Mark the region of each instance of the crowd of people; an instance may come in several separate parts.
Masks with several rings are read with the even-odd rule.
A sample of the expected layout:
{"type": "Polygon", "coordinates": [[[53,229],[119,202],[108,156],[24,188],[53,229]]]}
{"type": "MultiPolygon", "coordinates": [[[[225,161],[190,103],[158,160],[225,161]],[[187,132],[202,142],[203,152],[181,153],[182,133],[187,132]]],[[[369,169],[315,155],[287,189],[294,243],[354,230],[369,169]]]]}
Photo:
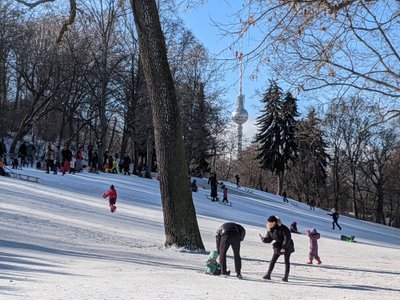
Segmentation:
{"type": "MultiPolygon", "coordinates": [[[[218,227],[215,238],[216,240],[216,250],[211,251],[206,261],[205,273],[212,275],[220,275],[229,276],[231,272],[227,267],[226,255],[229,248],[232,248],[234,260],[234,265],[237,278],[242,279],[242,275],[241,271],[242,267],[240,252],[241,242],[245,239],[246,231],[242,225],[232,222],[227,222],[218,227]]],[[[272,243],[273,253],[266,273],[263,277],[264,280],[271,280],[271,276],[276,263],[281,255],[284,257],[284,264],[285,266],[282,281],[289,282],[290,266],[290,257],[295,251],[295,246],[292,238],[291,233],[299,233],[297,230],[297,222],[293,222],[289,228],[283,224],[278,216],[272,215],[267,219],[266,226],[267,231],[265,235],[259,234],[260,238],[263,243],[272,243]]],[[[307,264],[313,264],[314,259],[318,265],[322,263],[318,251],[318,242],[320,235],[316,228],[306,230],[306,234],[309,239],[309,248],[307,264]]],[[[351,237],[352,241],[355,237],[351,237]]],[[[342,240],[349,240],[347,238],[342,240]]]]}
{"type": "MultiPolygon", "coordinates": [[[[128,154],[120,157],[118,153],[113,155],[107,150],[104,152],[102,165],[100,163],[98,152],[92,145],[87,146],[86,152],[82,144],[72,149],[69,144],[56,144],[50,143],[46,144],[45,149],[31,142],[23,141],[19,145],[18,150],[14,153],[7,153],[7,148],[3,138],[0,142],[0,160],[5,166],[9,166],[13,169],[20,170],[24,167],[34,167],[34,163],[37,169],[43,169],[47,173],[57,174],[61,172],[63,176],[67,173],[74,174],[82,171],[86,168],[88,172],[97,173],[100,171],[119,174],[130,175],[133,173],[132,166],[133,162],[128,154]]],[[[143,176],[147,174],[146,166],[138,166],[137,174],[143,176]]]]}

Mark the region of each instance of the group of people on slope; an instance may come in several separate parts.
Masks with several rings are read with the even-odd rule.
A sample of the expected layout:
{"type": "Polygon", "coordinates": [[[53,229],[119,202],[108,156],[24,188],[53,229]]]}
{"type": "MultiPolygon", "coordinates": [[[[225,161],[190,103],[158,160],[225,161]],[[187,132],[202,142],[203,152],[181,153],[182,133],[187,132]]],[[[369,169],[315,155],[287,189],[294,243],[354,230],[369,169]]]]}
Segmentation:
{"type": "MultiPolygon", "coordinates": [[[[223,193],[223,198],[222,203],[225,204],[229,204],[228,197],[228,189],[226,185],[222,182],[218,182],[217,177],[215,172],[211,174],[209,178],[208,183],[210,186],[211,190],[210,194],[212,203],[213,202],[217,202],[219,201],[218,192],[218,184],[219,186],[219,183],[223,193]]],[[[236,182],[237,188],[240,188],[240,179],[239,175],[235,175],[236,182]]],[[[192,191],[194,191],[193,189],[192,187],[192,191]]]]}
{"type": "MultiPolygon", "coordinates": [[[[240,279],[242,278],[241,270],[242,266],[240,252],[240,243],[245,239],[246,231],[242,225],[231,222],[228,222],[221,225],[216,232],[216,251],[211,251],[206,262],[206,274],[230,276],[230,270],[227,270],[226,258],[226,254],[229,248],[232,247],[234,258],[236,276],[240,279]]],[[[267,220],[266,226],[267,232],[265,236],[259,234],[260,238],[263,243],[272,243],[273,253],[267,272],[262,278],[266,280],[271,280],[271,275],[278,259],[281,255],[284,257],[285,269],[284,275],[281,281],[288,282],[290,270],[290,259],[291,255],[295,250],[294,244],[291,233],[299,233],[297,229],[297,222],[293,222],[289,228],[283,224],[278,216],[271,215],[267,220]]],[[[320,233],[314,228],[306,230],[306,233],[309,238],[309,250],[307,264],[312,264],[315,259],[318,265],[322,263],[318,253],[318,239],[320,239],[320,233]]]]}
{"type": "MultiPolygon", "coordinates": [[[[35,158],[36,148],[34,144],[23,141],[20,145],[16,153],[10,153],[10,162],[12,169],[22,169],[22,167],[31,166],[32,168],[35,158]]],[[[0,158],[5,165],[7,165],[7,148],[5,143],[3,139],[0,142],[0,158]]]]}
{"type": "MultiPolygon", "coordinates": [[[[226,259],[226,253],[231,246],[235,257],[234,258],[236,276],[240,279],[242,278],[241,269],[242,268],[240,252],[240,243],[245,239],[246,231],[242,225],[231,222],[223,223],[217,230],[216,235],[216,247],[217,251],[211,251],[206,263],[206,273],[216,275],[230,275],[230,271],[227,270],[226,259]],[[217,258],[219,255],[219,264],[217,258]]],[[[270,216],[268,219],[266,224],[267,232],[265,236],[260,235],[261,242],[270,243],[274,241],[273,246],[273,255],[267,272],[263,277],[264,279],[269,280],[271,279],[271,274],[274,268],[276,262],[280,255],[284,255],[285,267],[285,273],[282,279],[283,281],[287,282],[288,280],[290,269],[290,256],[295,250],[290,231],[286,226],[281,223],[279,218],[275,216],[270,216]]]]}

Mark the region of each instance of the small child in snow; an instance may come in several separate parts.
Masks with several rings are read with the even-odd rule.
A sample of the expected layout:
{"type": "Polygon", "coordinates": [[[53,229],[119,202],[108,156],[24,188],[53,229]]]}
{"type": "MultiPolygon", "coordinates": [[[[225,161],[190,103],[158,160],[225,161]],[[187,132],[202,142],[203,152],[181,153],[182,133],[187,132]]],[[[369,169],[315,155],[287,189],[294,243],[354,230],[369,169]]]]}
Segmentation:
{"type": "Polygon", "coordinates": [[[229,204],[228,197],[228,190],[226,186],[224,186],[223,189],[223,198],[222,203],[224,203],[229,204]]]}
{"type": "Polygon", "coordinates": [[[111,212],[115,212],[115,211],[117,207],[115,206],[117,198],[117,192],[114,186],[115,185],[111,185],[109,190],[107,192],[103,194],[103,198],[105,198],[109,197],[109,201],[110,209],[111,212]]]}
{"type": "Polygon", "coordinates": [[[290,229],[291,233],[295,233],[300,234],[300,233],[297,228],[297,222],[295,221],[293,221],[290,226],[290,229]]]}
{"type": "Polygon", "coordinates": [[[322,263],[319,256],[318,255],[318,243],[317,241],[320,237],[320,235],[315,228],[310,229],[307,230],[307,235],[310,239],[309,258],[309,259],[307,262],[307,264],[311,264],[313,263],[313,259],[315,259],[317,260],[317,264],[321,264],[322,263]]]}
{"type": "Polygon", "coordinates": [[[65,160],[62,167],[61,168],[62,175],[64,176],[66,172],[70,170],[70,162],[67,160],[65,160]]]}
{"type": "Polygon", "coordinates": [[[211,251],[206,262],[206,267],[205,272],[206,274],[215,275],[220,275],[221,272],[220,265],[217,261],[218,256],[218,252],[216,251],[211,251]]]}

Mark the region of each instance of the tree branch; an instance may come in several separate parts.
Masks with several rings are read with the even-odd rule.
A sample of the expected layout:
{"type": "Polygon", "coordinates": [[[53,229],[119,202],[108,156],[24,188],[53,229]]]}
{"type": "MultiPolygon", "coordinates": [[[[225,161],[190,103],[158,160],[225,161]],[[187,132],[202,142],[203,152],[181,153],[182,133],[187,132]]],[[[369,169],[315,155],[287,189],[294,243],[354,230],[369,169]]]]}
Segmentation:
{"type": "Polygon", "coordinates": [[[17,0],[15,1],[23,5],[28,7],[30,9],[36,8],[35,7],[45,3],[51,2],[55,2],[57,0],[41,0],[31,3],[30,3],[26,1],[21,0],[17,0]]]}
{"type": "Polygon", "coordinates": [[[72,25],[75,21],[76,15],[77,6],[76,4],[76,0],[70,0],[70,14],[68,20],[65,20],[62,27],[56,42],[58,45],[61,41],[65,32],[68,30],[68,26],[72,25]]]}
{"type": "MultiPolygon", "coordinates": [[[[69,17],[68,19],[64,21],[62,27],[56,41],[57,45],[61,42],[64,35],[67,30],[68,32],[68,26],[72,25],[75,21],[77,8],[76,1],[77,0],[69,0],[70,4],[70,8],[69,17]]],[[[40,0],[31,3],[23,0],[17,0],[15,1],[31,9],[35,8],[35,7],[45,3],[54,2],[57,0],[40,0]]]]}

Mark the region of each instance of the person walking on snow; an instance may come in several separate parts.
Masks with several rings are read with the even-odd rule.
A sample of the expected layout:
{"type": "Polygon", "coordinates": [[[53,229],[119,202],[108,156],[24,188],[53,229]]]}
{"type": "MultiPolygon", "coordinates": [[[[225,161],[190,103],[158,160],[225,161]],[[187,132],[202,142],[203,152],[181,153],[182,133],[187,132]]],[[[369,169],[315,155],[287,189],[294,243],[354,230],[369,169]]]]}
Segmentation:
{"type": "Polygon", "coordinates": [[[279,217],[274,216],[270,216],[267,221],[266,227],[267,229],[267,233],[265,237],[260,234],[261,241],[265,243],[270,243],[274,240],[273,247],[273,256],[272,256],[267,274],[263,276],[263,279],[271,280],[271,274],[274,268],[276,262],[280,255],[284,255],[285,269],[285,274],[281,281],[287,282],[290,270],[290,257],[293,252],[295,252],[294,243],[291,237],[291,234],[289,228],[282,224],[279,217]]]}
{"type": "Polygon", "coordinates": [[[115,206],[117,198],[117,192],[114,186],[115,185],[111,185],[109,190],[105,193],[103,194],[103,198],[105,198],[109,197],[109,200],[110,210],[112,213],[115,212],[117,207],[115,206]]]}
{"type": "Polygon", "coordinates": [[[223,198],[222,203],[225,204],[223,203],[229,204],[228,197],[228,189],[225,185],[223,188],[223,198]]]}
{"type": "Polygon", "coordinates": [[[335,230],[335,223],[339,229],[340,230],[342,229],[340,225],[338,223],[339,215],[334,208],[330,211],[333,213],[329,214],[330,213],[326,214],[332,216],[333,220],[332,225],[332,230],[335,230]]]}
{"type": "Polygon", "coordinates": [[[283,202],[288,203],[289,202],[287,198],[287,194],[285,190],[284,192],[283,190],[282,197],[283,202]]]}
{"type": "Polygon", "coordinates": [[[235,175],[235,176],[237,188],[240,188],[240,178],[238,174],[235,175]]]}
{"type": "Polygon", "coordinates": [[[318,240],[320,237],[320,235],[315,228],[310,229],[312,230],[308,229],[306,232],[307,236],[308,236],[310,241],[309,254],[309,259],[307,262],[307,264],[311,264],[313,263],[313,259],[316,259],[318,265],[322,263],[318,254],[318,240]]]}

